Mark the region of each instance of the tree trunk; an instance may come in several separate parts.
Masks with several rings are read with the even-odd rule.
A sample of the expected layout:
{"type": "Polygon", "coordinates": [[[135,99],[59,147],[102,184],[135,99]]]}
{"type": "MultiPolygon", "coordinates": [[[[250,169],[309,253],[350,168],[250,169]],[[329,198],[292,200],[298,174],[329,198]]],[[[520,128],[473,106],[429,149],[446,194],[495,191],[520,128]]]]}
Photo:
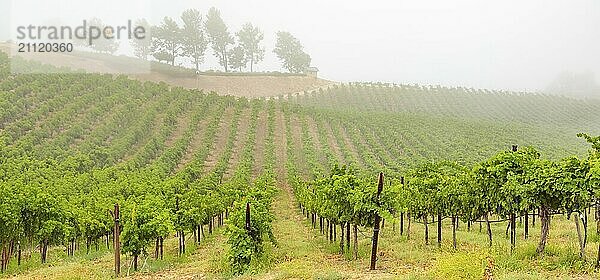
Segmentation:
{"type": "Polygon", "coordinates": [[[577,212],[574,213],[575,217],[575,221],[578,238],[580,252],[579,254],[581,259],[585,259],[585,244],[583,238],[579,220],[580,219],[579,215],[581,214],[577,212]]]}
{"type": "Polygon", "coordinates": [[[486,213],[485,216],[486,225],[488,237],[489,243],[489,247],[492,247],[493,240],[492,235],[491,225],[489,219],[489,213],[486,213]]]}
{"type": "Polygon", "coordinates": [[[333,235],[333,240],[334,242],[337,241],[337,227],[335,223],[332,223],[333,235]]]}
{"type": "Polygon", "coordinates": [[[18,254],[17,265],[19,266],[21,265],[22,255],[22,250],[21,245],[19,240],[18,245],[18,254]]]}
{"type": "Polygon", "coordinates": [[[426,214],[423,218],[425,234],[424,238],[425,240],[425,245],[429,245],[429,239],[428,222],[427,216],[426,214]]]}
{"type": "Polygon", "coordinates": [[[516,214],[512,213],[514,214],[510,214],[511,232],[511,252],[513,251],[516,246],[516,214]]]}
{"type": "Polygon", "coordinates": [[[333,242],[333,224],[332,222],[328,220],[329,237],[329,241],[332,242],[333,242]]]}
{"type": "Polygon", "coordinates": [[[598,247],[597,257],[596,264],[596,269],[600,267],[600,244],[599,242],[598,247]]]}
{"type": "Polygon", "coordinates": [[[185,249],[185,233],[182,229],[181,233],[182,245],[182,254],[185,254],[186,250],[185,249]]]}
{"type": "Polygon", "coordinates": [[[524,225],[524,239],[528,239],[529,235],[529,213],[528,210],[525,214],[524,225]]]}
{"type": "Polygon", "coordinates": [[[228,72],[228,61],[227,52],[225,48],[227,47],[224,47],[224,49],[222,53],[224,65],[223,64],[225,72],[228,72]]]}
{"type": "Polygon", "coordinates": [[[407,227],[407,240],[409,240],[411,235],[411,217],[410,213],[407,213],[407,218],[408,222],[407,227]]]}
{"type": "Polygon", "coordinates": [[[199,243],[202,239],[201,235],[202,235],[200,228],[200,224],[199,223],[196,227],[196,239],[197,237],[196,242],[199,243]]]}
{"type": "Polygon", "coordinates": [[[319,217],[319,229],[321,234],[323,234],[323,218],[321,217],[319,217]]]}
{"type": "Polygon", "coordinates": [[[346,242],[347,252],[350,252],[350,222],[347,222],[346,225],[346,242]]]}
{"type": "Polygon", "coordinates": [[[547,242],[549,230],[550,221],[550,217],[549,208],[548,210],[545,206],[541,206],[539,212],[540,219],[541,225],[541,230],[540,239],[536,252],[539,254],[543,253],[547,242]]]}
{"type": "Polygon", "coordinates": [[[162,237],[160,237],[160,248],[159,255],[160,253],[160,258],[162,261],[164,254],[163,255],[164,242],[164,238],[162,237]]]}
{"type": "Polygon", "coordinates": [[[183,230],[182,230],[178,232],[179,240],[179,254],[180,256],[184,254],[185,254],[185,234],[183,230]]]}
{"type": "Polygon", "coordinates": [[[133,265],[134,271],[137,271],[138,267],[138,256],[136,253],[134,256],[133,265]]]}
{"type": "Polygon", "coordinates": [[[86,254],[89,254],[90,253],[91,239],[89,236],[86,240],[86,254]]]}
{"type": "Polygon", "coordinates": [[[343,254],[344,254],[344,225],[343,221],[340,225],[341,230],[340,241],[340,253],[343,254]]]}
{"type": "Polygon", "coordinates": [[[596,216],[595,214],[596,222],[596,234],[599,235],[600,235],[600,199],[596,199],[596,216]]]}
{"type": "Polygon", "coordinates": [[[404,214],[402,211],[400,214],[400,235],[402,236],[404,232],[404,214]]]}
{"type": "Polygon", "coordinates": [[[457,248],[456,233],[456,222],[457,218],[456,217],[452,217],[452,229],[453,243],[453,247],[456,251],[457,248]]]}
{"type": "Polygon", "coordinates": [[[47,255],[48,241],[47,239],[44,239],[42,243],[42,252],[41,256],[42,264],[46,263],[47,259],[47,255]]]}
{"type": "MultiPolygon", "coordinates": [[[[356,261],[357,258],[358,252],[358,244],[357,237],[358,231],[357,226],[355,223],[353,226],[353,238],[354,248],[353,257],[356,261]]],[[[599,246],[599,259],[600,257],[600,244],[599,246]]]]}
{"type": "Polygon", "coordinates": [[[7,265],[5,264],[6,254],[6,249],[5,245],[2,245],[2,252],[0,258],[0,273],[4,273],[5,270],[7,265]]]}
{"type": "Polygon", "coordinates": [[[588,233],[587,235],[588,221],[588,212],[586,211],[584,211],[584,218],[582,222],[583,222],[584,235],[583,242],[584,250],[587,245],[587,241],[588,233]]]}
{"type": "Polygon", "coordinates": [[[155,248],[154,257],[156,261],[159,257],[159,245],[160,247],[159,241],[159,237],[157,237],[155,241],[155,248]]]}
{"type": "Polygon", "coordinates": [[[437,219],[438,219],[437,224],[437,239],[438,247],[441,247],[442,237],[442,215],[439,213],[438,212],[437,219]]]}

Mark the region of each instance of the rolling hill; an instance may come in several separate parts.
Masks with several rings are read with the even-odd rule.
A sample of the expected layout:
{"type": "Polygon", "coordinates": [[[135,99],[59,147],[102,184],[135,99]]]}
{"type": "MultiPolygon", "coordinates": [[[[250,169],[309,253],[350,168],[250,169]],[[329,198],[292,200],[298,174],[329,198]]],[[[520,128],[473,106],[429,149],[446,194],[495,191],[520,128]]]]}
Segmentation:
{"type": "MultiPolygon", "coordinates": [[[[57,67],[65,67],[90,73],[124,73],[133,78],[143,81],[164,82],[170,85],[183,87],[191,89],[200,87],[206,91],[213,91],[223,95],[229,95],[252,98],[257,97],[268,97],[286,94],[291,94],[329,86],[337,83],[328,80],[306,76],[302,74],[289,74],[276,72],[258,73],[226,73],[210,71],[203,72],[197,76],[194,70],[180,67],[174,67],[163,63],[144,61],[136,58],[78,51],[71,53],[18,53],[19,57],[57,67]]],[[[9,44],[0,42],[0,52],[11,53],[9,44]]]]}
{"type": "MultiPolygon", "coordinates": [[[[164,81],[161,73],[150,78],[78,73],[50,74],[11,74],[8,56],[0,54],[0,203],[3,222],[0,228],[3,244],[15,236],[32,242],[22,244],[26,266],[9,263],[8,274],[21,278],[111,278],[111,252],[102,245],[109,240],[112,221],[107,212],[116,202],[124,205],[124,232],[133,228],[131,220],[139,213],[152,212],[166,220],[181,215],[193,222],[166,228],[165,260],[150,258],[154,243],[145,245],[148,253],[141,274],[133,274],[134,278],[158,278],[231,277],[226,264],[228,243],[217,226],[236,198],[246,197],[248,189],[262,182],[271,182],[277,193],[272,205],[273,229],[278,245],[266,248],[270,266],[257,269],[261,278],[313,278],[388,279],[405,275],[426,277],[428,270],[444,269],[438,261],[472,256],[452,254],[448,251],[425,251],[420,261],[402,252],[424,250],[415,240],[395,248],[391,240],[397,241],[397,234],[385,228],[381,270],[373,273],[364,270],[369,243],[367,235],[360,239],[360,261],[351,262],[336,253],[337,244],[329,244],[303,220],[291,189],[292,169],[304,180],[322,177],[335,165],[351,165],[367,176],[383,172],[392,180],[404,175],[410,169],[429,161],[451,160],[466,164],[479,162],[515,144],[536,147],[545,158],[556,159],[572,155],[585,156],[589,147],[576,133],[600,134],[600,102],[538,95],[451,88],[356,83],[340,85],[319,82],[308,87],[305,80],[286,87],[280,79],[305,79],[297,77],[271,78],[259,77],[218,77],[225,80],[246,79],[225,95],[209,93],[218,86],[198,90],[186,88],[184,82],[176,80],[159,83],[146,81],[164,81]],[[178,257],[175,230],[179,237],[187,232],[188,252],[178,257]],[[15,209],[31,211],[31,227],[23,226],[15,209]],[[50,245],[49,265],[38,264],[39,250],[50,245]],[[209,226],[213,234],[196,242],[190,236],[200,235],[200,226],[209,226]],[[303,91],[307,94],[288,94],[286,98],[264,99],[245,97],[282,95],[294,91],[303,91]],[[70,242],[78,243],[77,256],[68,256],[70,242]],[[86,253],[83,247],[87,243],[93,253],[86,253]],[[251,93],[244,93],[252,82],[251,93]],[[315,91],[309,88],[328,85],[315,91]]],[[[519,256],[492,255],[515,263],[499,263],[501,276],[511,278],[511,265],[534,271],[541,277],[560,277],[562,272],[547,268],[560,262],[551,256],[542,264],[530,263],[528,242],[519,256]]],[[[479,253],[485,236],[465,230],[460,234],[468,240],[463,246],[479,253]]],[[[504,233],[503,225],[493,227],[498,237],[504,233]]],[[[552,242],[561,243],[563,235],[553,237],[552,242]]],[[[582,279],[598,276],[583,274],[582,279]]]]}

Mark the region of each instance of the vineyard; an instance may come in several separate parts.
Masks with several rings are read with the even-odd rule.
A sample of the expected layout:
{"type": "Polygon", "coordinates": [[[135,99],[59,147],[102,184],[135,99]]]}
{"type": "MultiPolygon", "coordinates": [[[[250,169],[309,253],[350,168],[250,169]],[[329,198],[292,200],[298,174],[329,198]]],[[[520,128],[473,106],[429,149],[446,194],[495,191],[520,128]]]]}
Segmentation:
{"type": "Polygon", "coordinates": [[[112,278],[119,269],[121,277],[148,278],[228,278],[237,277],[321,279],[478,279],[493,274],[500,279],[596,279],[600,244],[600,138],[600,102],[533,94],[454,88],[364,83],[352,83],[280,98],[250,99],[175,87],[163,83],[143,82],[123,76],[91,74],[10,74],[8,57],[0,52],[0,221],[1,277],[32,278],[112,278]],[[374,227],[380,227],[376,270],[369,271],[374,227]],[[382,193],[377,193],[379,172],[382,180],[382,193]],[[123,260],[114,268],[114,258],[123,260]]]}

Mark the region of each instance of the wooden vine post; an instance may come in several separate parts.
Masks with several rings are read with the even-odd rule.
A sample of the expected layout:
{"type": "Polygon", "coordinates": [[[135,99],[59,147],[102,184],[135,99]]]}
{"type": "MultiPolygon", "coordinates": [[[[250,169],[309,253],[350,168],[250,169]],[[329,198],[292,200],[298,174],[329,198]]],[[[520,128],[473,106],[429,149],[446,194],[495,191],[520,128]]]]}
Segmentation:
{"type": "MultiPolygon", "coordinates": [[[[400,214],[400,235],[403,235],[404,231],[404,214],[402,211],[400,214]]],[[[400,178],[401,184],[403,187],[404,185],[404,180],[405,180],[403,176],[400,178]]]]}
{"type": "MultiPolygon", "coordinates": [[[[511,254],[514,250],[516,245],[516,215],[515,213],[511,213],[509,216],[510,232],[511,250],[511,254]]],[[[518,146],[516,145],[512,145],[512,152],[517,152],[518,150],[518,146]]]]}
{"type": "Polygon", "coordinates": [[[120,231],[119,224],[120,220],[119,205],[115,203],[114,210],[114,232],[113,232],[115,259],[115,277],[119,277],[120,271],[120,266],[121,268],[120,261],[121,250],[120,243],[120,231]]]}
{"type": "MultiPolygon", "coordinates": [[[[380,224],[381,218],[378,213],[375,213],[374,226],[372,244],[371,261],[370,266],[370,270],[376,270],[377,253],[378,237],[380,229],[380,224]]],[[[383,187],[383,173],[379,173],[378,186],[377,190],[376,199],[377,206],[379,206],[379,200],[383,187]]]]}
{"type": "Polygon", "coordinates": [[[249,231],[251,230],[250,213],[250,204],[248,201],[246,204],[245,227],[248,232],[249,231]]]}

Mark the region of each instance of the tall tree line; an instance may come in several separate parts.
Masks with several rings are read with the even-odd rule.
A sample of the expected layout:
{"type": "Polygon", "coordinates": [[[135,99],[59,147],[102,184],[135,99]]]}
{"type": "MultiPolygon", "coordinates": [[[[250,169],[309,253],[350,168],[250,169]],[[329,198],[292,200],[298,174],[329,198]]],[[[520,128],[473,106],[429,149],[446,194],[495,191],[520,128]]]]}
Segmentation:
{"type": "MultiPolygon", "coordinates": [[[[198,72],[203,62],[208,48],[212,49],[214,55],[225,72],[233,70],[241,71],[246,68],[252,73],[256,65],[263,61],[265,56],[265,48],[261,45],[265,35],[259,28],[250,23],[245,23],[239,31],[232,33],[223,19],[219,10],[213,7],[204,16],[196,9],[185,10],[180,17],[182,25],[178,24],[176,20],[170,17],[165,17],[157,26],[152,26],[144,19],[136,20],[136,26],[142,26],[151,31],[148,40],[132,40],[135,56],[144,59],[152,58],[165,63],[175,66],[175,62],[178,58],[189,59],[198,72]]],[[[288,32],[279,31],[277,35],[277,42],[273,51],[281,61],[283,68],[293,73],[302,73],[310,64],[311,59],[297,39],[288,32]]]]}

